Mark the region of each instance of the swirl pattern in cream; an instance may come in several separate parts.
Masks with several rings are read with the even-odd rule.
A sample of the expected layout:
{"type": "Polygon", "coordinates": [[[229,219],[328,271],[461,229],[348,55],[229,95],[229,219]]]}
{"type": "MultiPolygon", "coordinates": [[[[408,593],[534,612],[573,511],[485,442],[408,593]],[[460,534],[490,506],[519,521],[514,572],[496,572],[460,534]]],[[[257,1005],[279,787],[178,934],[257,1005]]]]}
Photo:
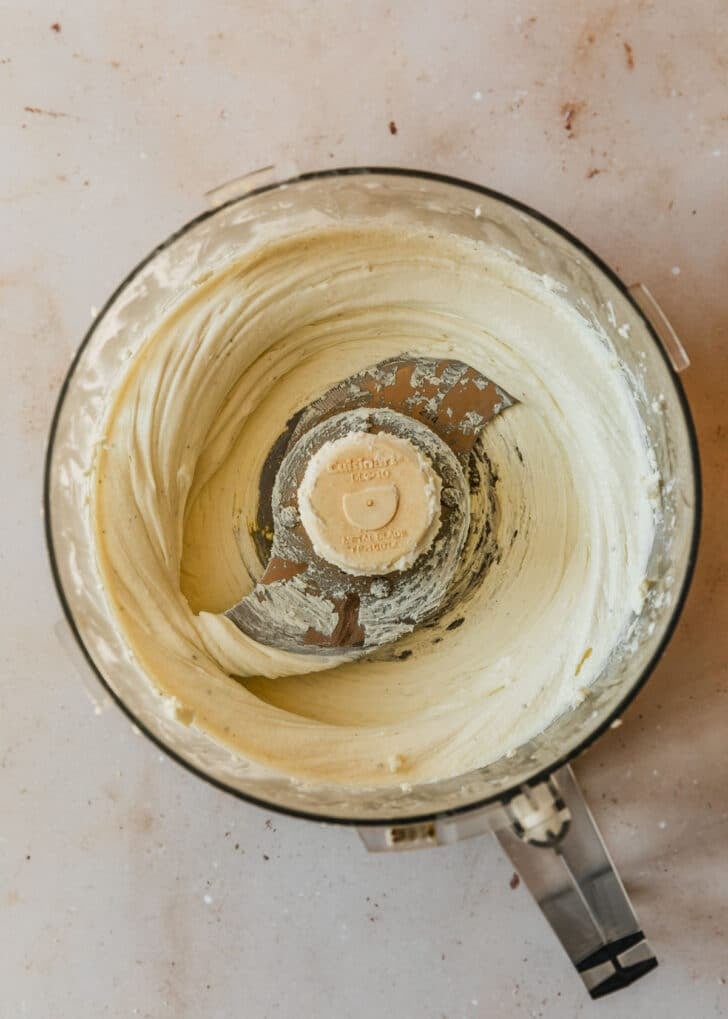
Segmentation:
{"type": "Polygon", "coordinates": [[[652,458],[626,375],[607,342],[551,285],[490,248],[444,236],[334,227],[273,243],[230,261],[204,276],[151,330],[113,396],[98,450],[93,504],[98,559],[109,604],[127,643],[157,689],[177,705],[180,715],[241,754],[291,776],[366,786],[441,779],[487,764],[522,743],[575,703],[623,635],[637,606],[653,535],[652,458]],[[263,571],[248,529],[255,516],[260,470],[271,445],[293,413],[342,377],[402,351],[464,360],[521,401],[487,425],[482,441],[496,476],[498,558],[475,591],[434,630],[424,629],[399,641],[394,659],[390,649],[356,662],[281,652],[252,642],[221,614],[250,590],[263,571]]]}

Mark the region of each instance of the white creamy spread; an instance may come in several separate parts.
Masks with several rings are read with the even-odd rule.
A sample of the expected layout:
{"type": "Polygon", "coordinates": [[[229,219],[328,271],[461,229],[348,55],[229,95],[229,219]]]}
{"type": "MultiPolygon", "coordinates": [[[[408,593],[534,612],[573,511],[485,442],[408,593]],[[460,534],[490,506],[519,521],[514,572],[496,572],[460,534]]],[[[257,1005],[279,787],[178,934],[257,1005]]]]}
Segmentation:
{"type": "Polygon", "coordinates": [[[526,741],[575,704],[601,670],[637,608],[653,534],[653,460],[624,370],[604,337],[577,312],[554,285],[486,246],[441,235],[333,227],[259,248],[205,275],[152,329],[116,389],[98,449],[93,502],[98,562],[111,609],[127,643],[157,689],[177,705],[179,719],[200,727],[242,755],[296,777],[369,786],[446,778],[486,764],[526,741]],[[496,476],[498,558],[473,594],[444,620],[456,628],[418,631],[395,645],[411,656],[391,661],[391,649],[355,662],[286,653],[253,642],[222,614],[251,590],[262,571],[249,529],[256,516],[259,473],[271,446],[294,412],[355,371],[402,352],[463,360],[521,401],[488,423],[482,440],[496,476]]]}

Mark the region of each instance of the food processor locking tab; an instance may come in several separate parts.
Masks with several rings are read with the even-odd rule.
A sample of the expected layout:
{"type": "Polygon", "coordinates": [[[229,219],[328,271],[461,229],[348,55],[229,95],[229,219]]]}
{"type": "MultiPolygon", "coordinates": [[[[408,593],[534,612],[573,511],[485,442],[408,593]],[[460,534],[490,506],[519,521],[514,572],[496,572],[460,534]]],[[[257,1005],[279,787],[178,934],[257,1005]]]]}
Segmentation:
{"type": "Polygon", "coordinates": [[[675,371],[679,373],[687,369],[690,365],[690,359],[680,339],[662,308],[650,290],[645,284],[638,282],[628,288],[631,295],[654,330],[675,371]]]}

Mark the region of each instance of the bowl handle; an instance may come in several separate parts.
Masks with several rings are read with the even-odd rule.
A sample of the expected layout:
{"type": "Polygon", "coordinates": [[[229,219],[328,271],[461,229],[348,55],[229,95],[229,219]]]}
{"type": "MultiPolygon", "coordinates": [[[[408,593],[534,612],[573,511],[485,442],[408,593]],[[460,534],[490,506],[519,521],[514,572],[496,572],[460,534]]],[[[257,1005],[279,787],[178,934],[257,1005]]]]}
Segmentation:
{"type": "MultiPolygon", "coordinates": [[[[359,832],[369,852],[409,850],[453,843],[488,831],[493,832],[541,909],[594,999],[627,986],[656,967],[657,961],[644,936],[632,906],[570,766],[558,769],[547,781],[531,786],[525,785],[510,799],[473,812],[392,826],[360,826],[359,832]]],[[[514,876],[513,888],[520,878],[514,876]]]]}
{"type": "Polygon", "coordinates": [[[592,998],[598,998],[627,986],[656,967],[657,961],[644,936],[633,908],[570,766],[557,770],[548,781],[534,787],[526,787],[505,805],[511,824],[495,832],[496,836],[543,912],[576,968],[592,998]]]}

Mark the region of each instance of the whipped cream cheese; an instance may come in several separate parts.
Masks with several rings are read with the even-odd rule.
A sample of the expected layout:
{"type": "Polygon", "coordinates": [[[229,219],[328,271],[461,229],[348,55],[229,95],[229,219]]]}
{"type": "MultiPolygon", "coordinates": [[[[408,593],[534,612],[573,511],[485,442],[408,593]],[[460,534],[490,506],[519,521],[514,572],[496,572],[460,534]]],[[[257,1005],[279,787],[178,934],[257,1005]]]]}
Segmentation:
{"type": "MultiPolygon", "coordinates": [[[[126,641],[156,688],[178,706],[178,716],[246,757],[299,778],[368,786],[441,779],[485,765],[532,737],[579,700],[627,629],[640,593],[653,536],[654,464],[627,377],[606,337],[572,307],[557,287],[485,245],[444,236],[371,227],[354,230],[332,227],[266,245],[206,273],[150,330],[114,391],[100,438],[92,494],[97,558],[111,611],[126,641]],[[463,360],[503,387],[520,402],[487,425],[481,439],[496,479],[498,555],[479,586],[434,629],[418,630],[391,647],[360,661],[287,653],[255,643],[222,614],[252,588],[263,571],[250,530],[255,519],[260,471],[268,451],[292,415],[341,378],[402,351],[463,360]]],[[[383,518],[391,507],[391,493],[370,494],[383,518]]]]}

